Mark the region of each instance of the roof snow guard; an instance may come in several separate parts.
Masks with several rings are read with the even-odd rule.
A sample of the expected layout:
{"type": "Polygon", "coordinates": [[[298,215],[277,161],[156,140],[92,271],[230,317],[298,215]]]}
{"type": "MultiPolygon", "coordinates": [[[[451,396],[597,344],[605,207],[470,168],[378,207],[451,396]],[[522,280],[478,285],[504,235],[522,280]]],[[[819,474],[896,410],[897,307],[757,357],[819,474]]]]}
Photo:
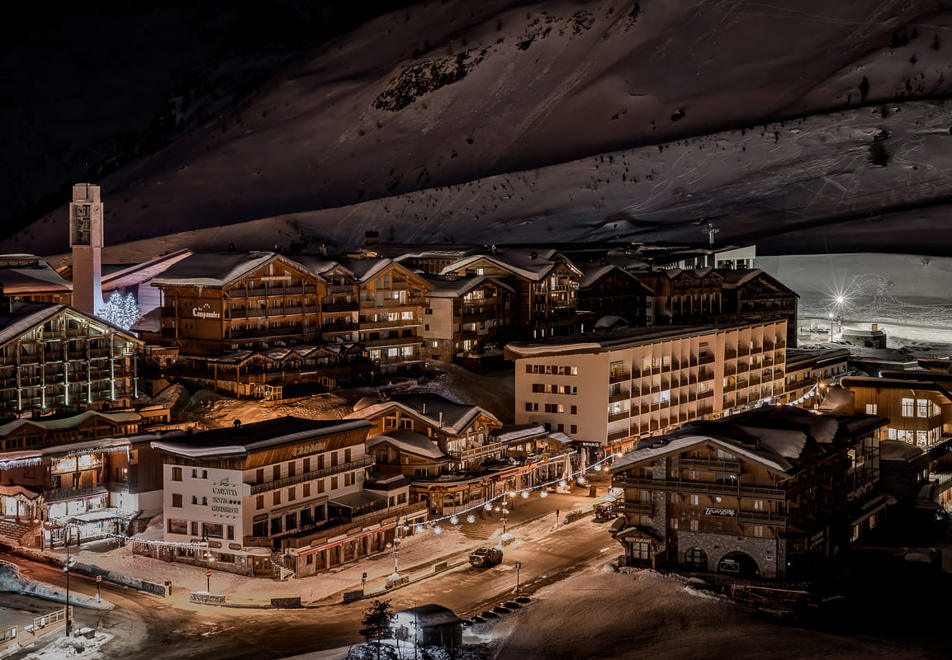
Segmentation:
{"type": "Polygon", "coordinates": [[[168,454],[195,459],[245,456],[258,451],[275,448],[308,440],[351,431],[369,429],[372,425],[365,420],[313,420],[289,416],[235,427],[216,429],[189,435],[181,435],[170,441],[163,440],[150,443],[153,449],[168,454]]]}

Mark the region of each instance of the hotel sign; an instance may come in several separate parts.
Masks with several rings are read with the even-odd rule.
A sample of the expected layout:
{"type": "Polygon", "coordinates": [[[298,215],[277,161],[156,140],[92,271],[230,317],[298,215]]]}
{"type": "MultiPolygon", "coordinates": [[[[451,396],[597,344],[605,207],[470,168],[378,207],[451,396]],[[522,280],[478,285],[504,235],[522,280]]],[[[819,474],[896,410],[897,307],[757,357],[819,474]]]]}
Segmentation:
{"type": "Polygon", "coordinates": [[[218,513],[235,514],[240,514],[239,501],[240,494],[238,487],[231,484],[229,478],[225,477],[218,482],[211,485],[211,511],[218,513]]]}
{"type": "Polygon", "coordinates": [[[294,457],[306,454],[311,454],[325,451],[327,447],[327,443],[326,439],[321,441],[314,441],[294,447],[292,454],[294,457]]]}
{"type": "Polygon", "coordinates": [[[709,507],[704,508],[704,515],[709,516],[734,517],[736,516],[736,511],[732,509],[725,508],[709,507]]]}
{"type": "Polygon", "coordinates": [[[193,317],[203,319],[221,319],[221,313],[212,309],[208,303],[204,303],[201,307],[197,306],[193,307],[192,310],[193,317]]]}

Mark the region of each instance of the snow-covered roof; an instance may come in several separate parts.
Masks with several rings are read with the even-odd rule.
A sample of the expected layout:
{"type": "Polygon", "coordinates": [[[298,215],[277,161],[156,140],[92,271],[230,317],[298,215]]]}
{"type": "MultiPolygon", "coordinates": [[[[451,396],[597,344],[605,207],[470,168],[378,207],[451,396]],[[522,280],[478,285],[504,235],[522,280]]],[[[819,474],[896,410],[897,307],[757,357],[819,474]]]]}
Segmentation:
{"type": "Polygon", "coordinates": [[[434,287],[425,295],[435,298],[454,298],[461,297],[473,290],[487,283],[496,285],[512,293],[516,292],[511,286],[497,279],[484,276],[466,276],[453,279],[449,279],[430,277],[424,277],[434,287]]]}
{"type": "Polygon", "coordinates": [[[628,271],[617,265],[610,263],[591,268],[585,270],[579,284],[580,289],[584,289],[593,285],[614,271],[616,271],[631,280],[631,284],[641,290],[645,295],[653,295],[653,290],[628,271]]]}
{"type": "Polygon", "coordinates": [[[434,460],[450,460],[449,456],[445,454],[433,440],[419,433],[406,429],[400,429],[376,436],[367,441],[367,448],[370,449],[381,444],[390,444],[399,451],[410,454],[434,460]]]}
{"type": "MultiPolygon", "coordinates": [[[[382,415],[393,409],[398,409],[446,433],[453,435],[460,433],[475,418],[481,414],[485,415],[492,421],[502,425],[493,414],[478,406],[453,402],[438,394],[426,392],[408,392],[393,395],[391,399],[367,405],[346,416],[345,419],[366,418],[382,415]]],[[[364,399],[357,403],[365,403],[364,399]]]]}
{"type": "Polygon", "coordinates": [[[323,275],[328,272],[335,269],[340,269],[352,277],[354,274],[351,270],[338,261],[334,260],[322,255],[294,255],[289,258],[310,272],[317,275],[323,275]]]}
{"type": "MultiPolygon", "coordinates": [[[[467,267],[481,260],[486,260],[503,269],[532,281],[542,280],[560,262],[555,258],[558,253],[555,249],[545,249],[533,250],[518,248],[508,248],[504,250],[488,254],[483,253],[470,255],[456,261],[445,267],[440,274],[446,275],[467,267]]],[[[580,271],[566,258],[565,263],[573,270],[581,275],[580,271]]]]}
{"type": "Polygon", "coordinates": [[[512,424],[502,426],[498,431],[492,434],[496,441],[507,443],[516,442],[548,433],[542,424],[522,424],[516,425],[512,424]]]}
{"type": "Polygon", "coordinates": [[[100,419],[115,424],[122,424],[141,420],[141,416],[134,412],[102,412],[89,410],[70,417],[43,419],[45,418],[31,419],[21,418],[9,422],[0,426],[0,437],[3,437],[24,426],[34,426],[50,431],[71,429],[94,419],[100,419]]]}
{"type": "Polygon", "coordinates": [[[29,499],[36,499],[40,494],[19,485],[0,485],[0,495],[12,497],[20,495],[29,499]]]}
{"type": "Polygon", "coordinates": [[[563,432],[555,432],[550,434],[551,439],[559,442],[560,444],[565,445],[569,444],[574,441],[572,438],[563,432]]]}
{"type": "Polygon", "coordinates": [[[152,448],[163,452],[195,459],[230,456],[243,456],[254,452],[334,434],[370,428],[370,423],[365,420],[314,420],[288,416],[234,427],[216,429],[176,437],[173,441],[161,440],[151,442],[152,448]]]}
{"type": "Polygon", "coordinates": [[[176,263],[190,256],[193,252],[186,247],[141,263],[120,265],[116,270],[108,274],[103,273],[101,284],[104,291],[121,287],[125,287],[149,281],[164,272],[176,263]]]}
{"type": "Polygon", "coordinates": [[[13,296],[41,292],[68,292],[72,290],[72,283],[65,279],[42,258],[27,254],[0,255],[0,284],[5,294],[13,296]]]}
{"type": "Polygon", "coordinates": [[[266,252],[234,253],[194,253],[172,265],[159,276],[152,280],[152,286],[215,287],[223,287],[278,256],[276,252],[266,252]]]}
{"type": "Polygon", "coordinates": [[[628,453],[613,462],[611,470],[614,474],[623,471],[632,466],[648,460],[653,460],[669,455],[681,453],[693,447],[706,444],[710,444],[754,461],[786,477],[792,466],[789,462],[783,459],[770,459],[750,448],[742,446],[733,439],[705,434],[706,435],[687,435],[673,439],[657,446],[640,449],[628,453]]]}

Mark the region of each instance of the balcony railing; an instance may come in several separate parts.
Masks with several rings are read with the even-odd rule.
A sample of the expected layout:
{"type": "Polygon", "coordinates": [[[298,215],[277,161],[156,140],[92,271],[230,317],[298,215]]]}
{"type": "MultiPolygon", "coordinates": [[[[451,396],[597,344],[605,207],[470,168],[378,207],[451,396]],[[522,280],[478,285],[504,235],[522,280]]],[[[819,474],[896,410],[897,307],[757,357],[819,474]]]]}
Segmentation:
{"type": "Polygon", "coordinates": [[[290,486],[307,481],[324,478],[336,474],[371,466],[375,462],[373,456],[367,456],[356,460],[316,470],[309,471],[279,479],[251,485],[251,493],[256,494],[290,486]]]}
{"type": "Polygon", "coordinates": [[[612,486],[624,488],[640,488],[670,492],[702,493],[720,495],[751,497],[760,497],[764,499],[779,500],[785,500],[785,491],[781,489],[757,486],[745,486],[688,480],[665,479],[621,478],[615,478],[612,486]]]}
{"type": "Polygon", "coordinates": [[[360,339],[361,343],[366,347],[393,347],[417,344],[422,344],[423,340],[419,337],[415,336],[409,337],[398,337],[378,339],[373,340],[367,339],[360,339]]]}
{"type": "Polygon", "coordinates": [[[654,507],[652,503],[630,502],[626,502],[616,509],[621,513],[631,515],[653,515],[654,507]]]}
{"type": "Polygon", "coordinates": [[[631,377],[631,373],[627,371],[616,371],[610,373],[609,382],[612,383],[616,383],[629,380],[631,377]]]}
{"type": "Polygon", "coordinates": [[[108,493],[107,489],[101,485],[96,486],[91,486],[75,488],[71,487],[63,487],[44,491],[44,499],[48,502],[74,499],[108,493]]]}
{"type": "Polygon", "coordinates": [[[502,452],[503,446],[503,442],[484,444],[483,446],[458,452],[448,452],[454,457],[460,460],[469,461],[496,453],[502,452]]]}
{"type": "Polygon", "coordinates": [[[706,469],[711,470],[740,471],[740,462],[737,460],[719,459],[699,458],[680,458],[677,464],[681,467],[706,469]]]}
{"type": "Polygon", "coordinates": [[[306,536],[281,539],[281,545],[283,549],[304,547],[313,544],[318,545],[329,539],[347,534],[356,527],[365,528],[392,518],[397,522],[402,517],[427,509],[427,502],[421,501],[409,504],[405,506],[382,509],[358,516],[353,517],[350,521],[331,527],[317,530],[313,533],[306,536]]]}
{"type": "Polygon", "coordinates": [[[627,419],[629,416],[629,410],[624,410],[620,412],[613,414],[609,414],[608,419],[609,422],[612,422],[627,419]]]}
{"type": "Polygon", "coordinates": [[[761,511],[742,511],[737,512],[737,521],[744,523],[753,523],[764,524],[774,526],[785,526],[787,522],[787,515],[761,511]]]}

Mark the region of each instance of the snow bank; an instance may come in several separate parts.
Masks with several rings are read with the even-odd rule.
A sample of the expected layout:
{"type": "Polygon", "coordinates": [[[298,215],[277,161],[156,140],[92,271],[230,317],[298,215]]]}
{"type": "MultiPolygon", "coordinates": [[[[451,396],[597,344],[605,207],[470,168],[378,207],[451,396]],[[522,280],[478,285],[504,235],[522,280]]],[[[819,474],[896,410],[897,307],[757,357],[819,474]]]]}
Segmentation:
{"type": "Polygon", "coordinates": [[[28,660],[66,660],[72,658],[81,658],[85,660],[95,660],[106,657],[102,647],[113,639],[113,635],[102,632],[97,632],[90,638],[79,634],[90,629],[83,629],[83,631],[77,631],[70,637],[61,636],[39,650],[27,655],[28,660]]]}

